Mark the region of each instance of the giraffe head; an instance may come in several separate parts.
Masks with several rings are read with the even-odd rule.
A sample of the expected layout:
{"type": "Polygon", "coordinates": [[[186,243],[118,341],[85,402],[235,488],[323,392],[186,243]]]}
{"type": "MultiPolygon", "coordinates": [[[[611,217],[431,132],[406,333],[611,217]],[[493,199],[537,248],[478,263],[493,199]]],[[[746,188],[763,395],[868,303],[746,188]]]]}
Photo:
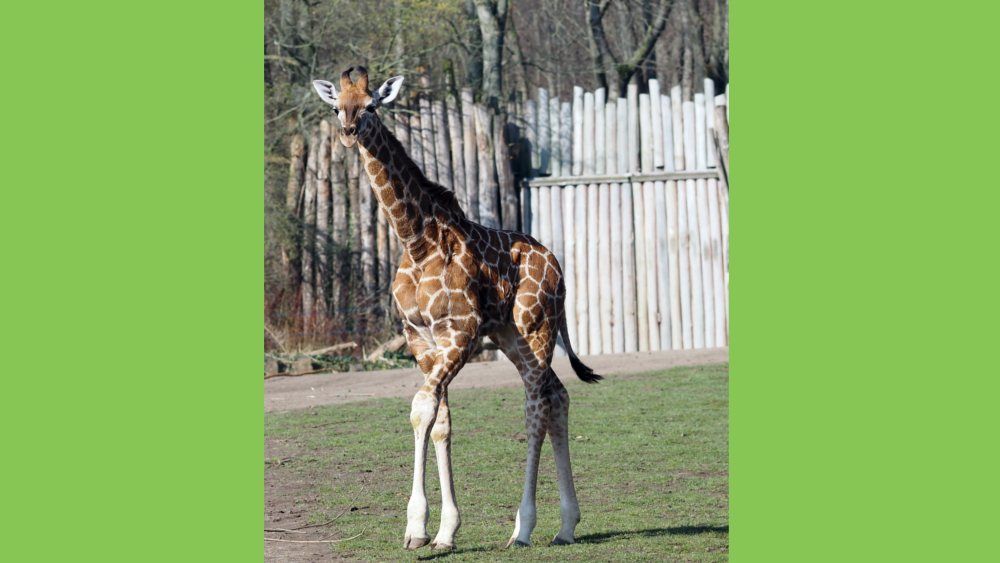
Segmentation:
{"type": "Polygon", "coordinates": [[[374,94],[368,88],[368,71],[363,67],[358,67],[360,74],[357,82],[351,82],[350,74],[355,69],[351,67],[340,76],[340,93],[332,82],[321,80],[313,80],[313,86],[322,100],[332,105],[342,125],[340,138],[345,146],[352,147],[359,137],[364,138],[371,130],[372,120],[378,107],[395,99],[402,85],[403,76],[390,77],[374,94]]]}

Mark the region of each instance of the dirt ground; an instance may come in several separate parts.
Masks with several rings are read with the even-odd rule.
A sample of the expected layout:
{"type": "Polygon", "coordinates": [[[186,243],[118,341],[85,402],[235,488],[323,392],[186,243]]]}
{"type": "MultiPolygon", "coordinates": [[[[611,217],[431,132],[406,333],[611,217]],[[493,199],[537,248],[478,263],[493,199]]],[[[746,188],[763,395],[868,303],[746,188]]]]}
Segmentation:
{"type": "MultiPolygon", "coordinates": [[[[412,397],[423,382],[422,374],[418,368],[379,371],[318,374],[294,377],[278,377],[264,380],[264,412],[293,410],[325,405],[330,405],[381,397],[412,397]]],[[[682,366],[726,362],[729,358],[729,348],[628,353],[624,354],[583,356],[581,360],[599,374],[639,373],[682,366]]],[[[480,388],[494,388],[522,385],[514,365],[506,360],[467,364],[454,379],[449,387],[453,389],[480,388]]],[[[577,380],[567,357],[556,357],[552,367],[563,382],[577,380]]]]}
{"type": "MultiPolygon", "coordinates": [[[[381,397],[412,397],[424,380],[418,368],[382,371],[321,374],[265,379],[264,412],[306,409],[312,406],[332,405],[381,397]]],[[[310,514],[316,511],[318,500],[314,487],[325,476],[304,471],[294,475],[281,469],[281,464],[290,462],[303,453],[295,441],[265,436],[265,503],[264,526],[268,537],[281,537],[287,540],[321,540],[330,538],[327,528],[313,528],[295,533],[273,533],[279,530],[296,529],[306,524],[310,514]]],[[[729,348],[652,352],[589,356],[580,359],[598,374],[623,374],[638,373],[684,366],[728,362],[729,348]]],[[[475,388],[496,388],[522,385],[514,365],[505,360],[467,364],[451,384],[452,389],[475,388]]],[[[265,541],[265,561],[283,562],[356,561],[351,554],[339,553],[327,544],[265,541]]],[[[560,378],[570,386],[581,384],[574,374],[566,356],[554,359],[553,367],[560,378]]],[[[361,503],[358,507],[346,506],[347,510],[360,510],[363,515],[368,507],[361,503]]],[[[371,479],[370,475],[355,475],[358,484],[371,479]]]]}

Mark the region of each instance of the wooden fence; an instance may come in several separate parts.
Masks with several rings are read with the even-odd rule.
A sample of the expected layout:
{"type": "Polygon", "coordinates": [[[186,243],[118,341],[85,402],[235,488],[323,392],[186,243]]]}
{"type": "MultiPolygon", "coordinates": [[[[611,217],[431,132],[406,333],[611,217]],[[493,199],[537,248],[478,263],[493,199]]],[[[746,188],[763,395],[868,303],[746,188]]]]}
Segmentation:
{"type": "Polygon", "coordinates": [[[571,101],[562,102],[541,88],[536,99],[527,101],[524,124],[531,146],[531,178],[523,182],[521,197],[524,230],[554,251],[563,266],[567,289],[567,321],[570,339],[579,355],[728,346],[728,92],[717,97],[710,79],[692,101],[683,101],[679,85],[666,94],[655,79],[648,81],[648,93],[639,93],[638,85],[629,85],[626,97],[607,101],[603,88],[590,93],[575,87],[571,101]]]}
{"type": "MultiPolygon", "coordinates": [[[[603,88],[590,93],[574,87],[572,99],[564,102],[539,88],[536,98],[508,104],[501,115],[474,101],[471,88],[438,102],[422,97],[392,104],[381,112],[384,123],[392,129],[427,177],[454,191],[470,219],[487,226],[527,232],[556,253],[565,274],[567,319],[571,341],[578,354],[590,354],[728,346],[728,91],[716,97],[711,81],[691,101],[682,101],[679,85],[666,94],[653,79],[642,94],[637,84],[629,86],[626,98],[607,100],[603,88]]],[[[357,149],[344,149],[329,122],[323,122],[308,139],[292,139],[288,204],[305,226],[301,267],[302,317],[312,319],[340,314],[347,308],[392,310],[388,291],[403,251],[381,213],[359,163],[357,149]]]]}

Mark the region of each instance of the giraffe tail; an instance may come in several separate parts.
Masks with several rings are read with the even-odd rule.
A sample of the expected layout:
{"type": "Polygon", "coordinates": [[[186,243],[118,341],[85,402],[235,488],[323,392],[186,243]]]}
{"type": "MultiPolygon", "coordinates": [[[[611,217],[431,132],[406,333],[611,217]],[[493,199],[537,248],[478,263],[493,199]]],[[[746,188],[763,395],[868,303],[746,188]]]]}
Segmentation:
{"type": "Polygon", "coordinates": [[[592,369],[582,363],[573,350],[572,346],[569,339],[565,315],[563,315],[560,330],[560,335],[570,360],[571,365],[578,377],[583,381],[587,383],[596,383],[604,378],[601,375],[595,374],[592,369]]]}

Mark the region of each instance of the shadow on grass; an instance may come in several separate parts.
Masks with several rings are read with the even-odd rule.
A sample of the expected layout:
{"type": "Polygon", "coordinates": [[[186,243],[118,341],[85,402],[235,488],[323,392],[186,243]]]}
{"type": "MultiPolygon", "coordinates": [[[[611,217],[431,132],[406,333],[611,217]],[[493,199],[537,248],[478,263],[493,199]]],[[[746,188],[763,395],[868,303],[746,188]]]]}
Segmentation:
{"type": "Polygon", "coordinates": [[[662,528],[656,528],[641,530],[630,530],[614,531],[578,536],[576,539],[578,543],[602,543],[610,541],[635,537],[657,537],[671,535],[695,535],[709,533],[728,533],[729,529],[728,525],[719,527],[713,526],[689,526],[662,528]]]}
{"type": "MultiPolygon", "coordinates": [[[[695,535],[713,533],[729,533],[729,525],[724,526],[688,526],[626,531],[615,531],[577,536],[577,543],[588,543],[597,544],[621,539],[665,536],[672,535],[695,535]]],[[[425,556],[417,557],[417,561],[429,561],[459,554],[481,552],[492,552],[497,551],[499,547],[477,547],[458,549],[435,553],[425,556]]],[[[543,543],[535,546],[545,547],[543,543]]]]}
{"type": "Polygon", "coordinates": [[[496,551],[497,547],[474,547],[470,548],[461,548],[433,553],[430,555],[417,557],[416,560],[421,561],[429,561],[437,559],[460,554],[480,552],[489,552],[496,551]]]}

